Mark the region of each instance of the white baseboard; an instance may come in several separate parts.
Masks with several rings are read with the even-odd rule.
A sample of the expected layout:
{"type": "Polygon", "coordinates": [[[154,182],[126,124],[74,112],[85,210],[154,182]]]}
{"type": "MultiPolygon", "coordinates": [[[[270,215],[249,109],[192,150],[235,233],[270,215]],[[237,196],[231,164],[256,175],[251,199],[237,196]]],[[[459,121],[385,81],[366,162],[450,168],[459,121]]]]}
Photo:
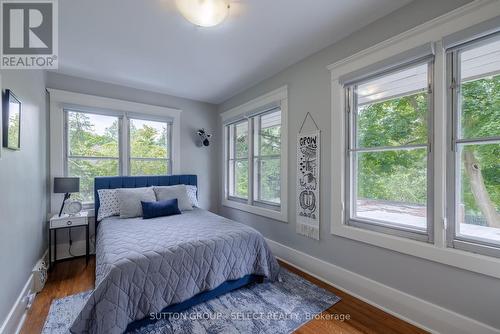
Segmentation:
{"type": "Polygon", "coordinates": [[[382,310],[432,333],[455,334],[481,333],[486,334],[499,334],[500,330],[493,327],[406,293],[322,260],[269,239],[266,239],[271,249],[277,258],[319,279],[324,282],[337,288],[382,310]]]}
{"type": "MultiPolygon", "coordinates": [[[[0,328],[0,334],[15,334],[19,333],[25,321],[27,312],[28,296],[32,294],[34,289],[33,275],[31,272],[27,281],[7,316],[0,328]]],[[[47,263],[48,261],[48,247],[41,258],[47,263]]]]}
{"type": "Polygon", "coordinates": [[[0,334],[8,334],[19,333],[24,323],[26,316],[26,310],[28,299],[27,297],[32,293],[33,285],[33,276],[31,273],[28,280],[23,288],[21,292],[2,325],[0,329],[0,334]]]}

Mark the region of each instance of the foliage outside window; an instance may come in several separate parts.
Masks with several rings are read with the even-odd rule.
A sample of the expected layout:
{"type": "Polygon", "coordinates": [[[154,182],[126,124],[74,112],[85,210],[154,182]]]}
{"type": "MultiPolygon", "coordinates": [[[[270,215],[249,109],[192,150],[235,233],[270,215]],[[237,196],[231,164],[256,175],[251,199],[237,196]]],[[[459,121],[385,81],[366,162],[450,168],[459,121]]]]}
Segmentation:
{"type": "Polygon", "coordinates": [[[164,175],[169,173],[170,169],[169,160],[170,162],[169,137],[169,124],[165,122],[149,121],[134,119],[130,119],[129,133],[130,137],[130,175],[164,175]]]}
{"type": "Polygon", "coordinates": [[[227,192],[230,199],[276,210],[280,210],[281,195],[281,110],[275,110],[240,121],[226,126],[227,144],[227,192]],[[250,189],[253,195],[249,201],[250,189]],[[248,165],[251,160],[253,165],[248,165]]]}
{"type": "MultiPolygon", "coordinates": [[[[453,205],[454,210],[452,218],[454,234],[452,238],[475,244],[483,244],[495,247],[500,247],[500,38],[463,47],[450,54],[454,69],[452,75],[452,89],[454,98],[453,109],[453,161],[455,180],[454,184],[453,205]]],[[[460,247],[460,243],[455,241],[454,245],[460,247]]]]}
{"type": "Polygon", "coordinates": [[[429,142],[428,137],[429,129],[428,120],[430,116],[429,71],[430,63],[416,65],[355,84],[346,88],[349,98],[349,157],[348,161],[350,173],[348,182],[349,224],[360,223],[364,225],[379,226],[391,234],[391,228],[417,233],[426,238],[429,222],[428,205],[429,195],[429,142]]]}
{"type": "Polygon", "coordinates": [[[257,186],[254,192],[254,200],[276,205],[280,205],[281,189],[281,181],[280,177],[281,165],[281,112],[277,111],[258,116],[254,120],[254,130],[255,134],[254,147],[254,179],[256,180],[257,186]]]}
{"type": "Polygon", "coordinates": [[[248,132],[248,121],[245,121],[228,126],[229,138],[229,178],[230,182],[229,191],[229,195],[237,198],[246,199],[248,198],[248,161],[249,147],[248,143],[249,139],[248,132]]]}
{"type": "Polygon", "coordinates": [[[171,160],[170,153],[169,123],[136,119],[127,119],[123,117],[104,115],[71,110],[66,110],[66,136],[67,140],[66,175],[80,177],[80,193],[73,196],[85,203],[92,203],[94,199],[94,177],[99,176],[114,176],[123,175],[128,170],[128,175],[162,175],[170,173],[171,160]],[[129,147],[122,147],[121,139],[123,131],[129,131],[129,147]],[[124,160],[126,155],[124,149],[128,151],[129,161],[124,160]]]}
{"type": "Polygon", "coordinates": [[[117,117],[92,114],[74,111],[67,111],[66,119],[67,135],[67,148],[68,152],[67,161],[67,176],[80,177],[80,193],[73,196],[84,202],[93,202],[93,197],[94,177],[99,176],[115,176],[120,175],[120,129],[120,124],[121,120],[117,117]]]}

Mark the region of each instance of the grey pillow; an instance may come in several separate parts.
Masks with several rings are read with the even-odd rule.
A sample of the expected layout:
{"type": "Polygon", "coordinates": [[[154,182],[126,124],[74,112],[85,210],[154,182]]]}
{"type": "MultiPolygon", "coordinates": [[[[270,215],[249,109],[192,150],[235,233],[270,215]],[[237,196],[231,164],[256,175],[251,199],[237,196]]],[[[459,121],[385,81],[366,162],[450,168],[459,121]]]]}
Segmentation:
{"type": "Polygon", "coordinates": [[[120,218],[129,218],[138,217],[142,216],[142,208],[141,201],[148,202],[152,202],[156,201],[155,193],[152,187],[146,187],[142,188],[125,188],[117,189],[116,191],[119,203],[120,218]]]}
{"type": "Polygon", "coordinates": [[[155,186],[154,191],[156,195],[156,199],[159,201],[174,199],[178,199],[178,206],[181,211],[186,211],[193,210],[191,202],[188,197],[187,190],[185,185],[177,185],[173,186],[155,186]]]}

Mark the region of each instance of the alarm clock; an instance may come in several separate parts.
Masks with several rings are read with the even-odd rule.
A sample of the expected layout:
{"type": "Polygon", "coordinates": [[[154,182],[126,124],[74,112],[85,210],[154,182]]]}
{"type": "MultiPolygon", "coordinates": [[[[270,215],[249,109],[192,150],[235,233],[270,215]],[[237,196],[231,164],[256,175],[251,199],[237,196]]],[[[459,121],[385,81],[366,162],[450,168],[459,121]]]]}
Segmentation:
{"type": "Polygon", "coordinates": [[[72,216],[73,216],[79,213],[82,209],[82,203],[78,201],[69,201],[65,203],[64,212],[69,215],[72,216]]]}

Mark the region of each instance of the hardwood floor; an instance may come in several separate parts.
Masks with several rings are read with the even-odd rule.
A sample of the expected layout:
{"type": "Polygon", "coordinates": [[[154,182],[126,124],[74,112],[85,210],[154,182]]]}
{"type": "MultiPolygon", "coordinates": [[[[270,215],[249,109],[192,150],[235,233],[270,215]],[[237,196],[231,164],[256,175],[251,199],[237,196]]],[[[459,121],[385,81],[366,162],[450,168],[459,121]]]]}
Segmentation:
{"type": "Polygon", "coordinates": [[[34,302],[27,315],[21,334],[33,334],[40,333],[42,329],[52,301],[56,299],[77,293],[89,290],[94,287],[95,269],[95,257],[92,256],[87,267],[86,262],[84,257],[57,263],[54,268],[49,274],[48,279],[44,288],[36,297],[34,302]]]}
{"type": "MultiPolygon", "coordinates": [[[[314,319],[304,325],[295,332],[299,334],[312,334],[333,333],[343,334],[376,333],[390,334],[395,333],[426,333],[426,332],[393,316],[312,277],[291,266],[280,262],[282,266],[302,276],[315,284],[340,296],[342,300],[323,313],[321,319],[314,319]]],[[[86,267],[84,257],[73,260],[58,263],[50,274],[45,287],[42,292],[38,294],[28,314],[21,333],[26,334],[35,334],[41,332],[52,300],[94,288],[95,259],[93,256],[86,267]]]]}

